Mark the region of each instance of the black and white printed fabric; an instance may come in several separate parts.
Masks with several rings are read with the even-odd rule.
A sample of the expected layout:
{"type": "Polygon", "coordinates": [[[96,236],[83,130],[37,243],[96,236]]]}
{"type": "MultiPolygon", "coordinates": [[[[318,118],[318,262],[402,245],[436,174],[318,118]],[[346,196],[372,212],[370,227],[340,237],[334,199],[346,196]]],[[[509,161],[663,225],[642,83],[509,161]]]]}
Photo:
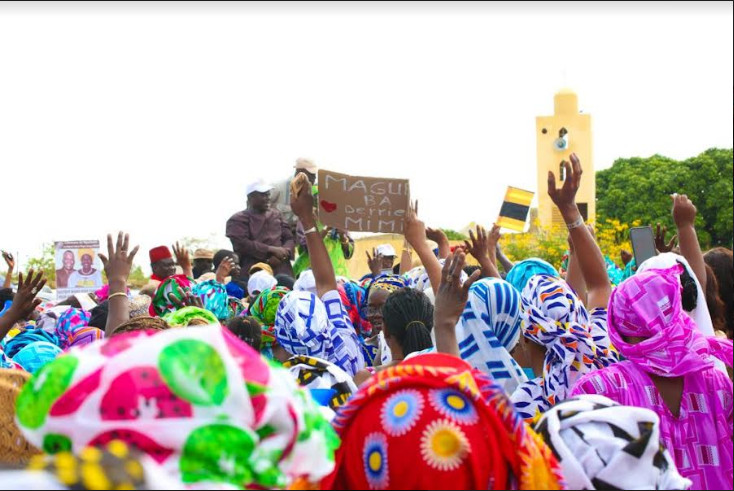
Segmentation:
{"type": "Polygon", "coordinates": [[[348,400],[351,395],[357,391],[357,387],[350,376],[343,370],[334,364],[319,358],[305,355],[292,356],[282,365],[291,372],[298,384],[310,390],[312,396],[321,406],[333,410],[324,412],[333,420],[334,411],[348,400]]]}
{"type": "Polygon", "coordinates": [[[552,450],[560,464],[569,489],[626,489],[671,490],[688,489],[692,483],[680,475],[670,454],[661,446],[659,417],[652,411],[644,408],[621,406],[605,397],[596,395],[584,395],[561,402],[544,413],[535,428],[552,450]]]}

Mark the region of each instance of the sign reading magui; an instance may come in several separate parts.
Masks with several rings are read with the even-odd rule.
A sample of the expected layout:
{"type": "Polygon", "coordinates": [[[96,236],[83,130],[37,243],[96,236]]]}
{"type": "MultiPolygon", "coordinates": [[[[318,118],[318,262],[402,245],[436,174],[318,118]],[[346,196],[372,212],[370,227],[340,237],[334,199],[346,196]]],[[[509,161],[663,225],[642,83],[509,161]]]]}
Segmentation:
{"type": "Polygon", "coordinates": [[[404,220],[409,204],[410,193],[408,180],[383,178],[352,176],[319,169],[318,174],[318,201],[319,219],[324,225],[349,231],[361,231],[391,233],[403,233],[404,220]]]}

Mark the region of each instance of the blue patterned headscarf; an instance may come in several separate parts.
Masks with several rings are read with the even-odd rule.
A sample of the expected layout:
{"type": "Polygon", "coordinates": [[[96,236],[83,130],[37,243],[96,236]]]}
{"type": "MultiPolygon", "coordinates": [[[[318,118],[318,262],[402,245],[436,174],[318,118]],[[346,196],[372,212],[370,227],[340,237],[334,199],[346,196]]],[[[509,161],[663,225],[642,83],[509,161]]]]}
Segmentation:
{"type": "Polygon", "coordinates": [[[526,376],[510,354],[517,344],[521,333],[521,295],[506,281],[495,278],[484,278],[474,283],[469,290],[469,298],[456,329],[461,357],[475,368],[491,375],[509,395],[521,384],[527,381],[526,376]]]}
{"type": "Polygon", "coordinates": [[[13,358],[22,350],[27,346],[39,342],[47,342],[59,346],[60,342],[58,337],[55,334],[47,332],[39,328],[30,328],[18,334],[5,342],[2,348],[5,353],[9,358],[13,358]]]}
{"type": "Polygon", "coordinates": [[[505,280],[514,286],[518,292],[522,292],[525,287],[533,276],[541,274],[558,278],[560,276],[557,270],[549,263],[539,258],[531,258],[519,262],[514,265],[508,273],[505,280]]]}
{"type": "Polygon", "coordinates": [[[56,345],[47,341],[38,341],[26,345],[13,357],[13,361],[19,365],[25,370],[30,373],[34,373],[41,368],[55,359],[63,351],[56,345]]]}
{"type": "Polygon", "coordinates": [[[277,343],[292,355],[304,355],[316,357],[333,363],[353,376],[366,365],[359,344],[359,340],[346,312],[336,291],[328,292],[321,300],[312,293],[304,291],[294,291],[289,293],[280,301],[275,320],[275,334],[277,343]]]}
{"type": "Polygon", "coordinates": [[[192,293],[200,298],[205,309],[211,312],[220,320],[227,319],[230,315],[228,296],[225,286],[215,280],[210,280],[196,284],[192,289],[192,293]]]}

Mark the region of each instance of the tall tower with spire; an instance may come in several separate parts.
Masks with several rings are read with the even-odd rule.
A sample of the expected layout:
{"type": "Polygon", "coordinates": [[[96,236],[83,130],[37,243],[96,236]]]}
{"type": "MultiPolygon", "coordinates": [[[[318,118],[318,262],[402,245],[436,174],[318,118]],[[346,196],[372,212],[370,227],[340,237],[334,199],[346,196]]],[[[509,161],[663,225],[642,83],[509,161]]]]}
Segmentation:
{"type": "Polygon", "coordinates": [[[581,163],[583,170],[582,179],[576,200],[582,215],[586,221],[595,221],[595,173],[593,164],[592,147],[591,115],[579,113],[577,95],[569,89],[563,89],[554,95],[554,115],[536,117],[537,164],[538,174],[538,216],[541,226],[548,227],[555,225],[563,225],[563,219],[547,193],[547,176],[549,170],[553,171],[556,177],[557,186],[562,186],[565,176],[560,165],[562,160],[570,161],[570,154],[575,152],[581,163]]]}

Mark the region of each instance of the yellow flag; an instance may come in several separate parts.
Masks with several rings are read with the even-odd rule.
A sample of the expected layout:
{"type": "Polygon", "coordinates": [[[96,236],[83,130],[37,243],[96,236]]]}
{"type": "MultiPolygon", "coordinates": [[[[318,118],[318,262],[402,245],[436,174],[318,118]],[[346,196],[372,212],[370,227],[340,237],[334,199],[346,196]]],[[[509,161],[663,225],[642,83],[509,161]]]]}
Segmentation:
{"type": "Polygon", "coordinates": [[[526,190],[508,186],[504,201],[502,205],[497,223],[501,227],[521,232],[524,231],[525,225],[534,193],[526,190]]]}

